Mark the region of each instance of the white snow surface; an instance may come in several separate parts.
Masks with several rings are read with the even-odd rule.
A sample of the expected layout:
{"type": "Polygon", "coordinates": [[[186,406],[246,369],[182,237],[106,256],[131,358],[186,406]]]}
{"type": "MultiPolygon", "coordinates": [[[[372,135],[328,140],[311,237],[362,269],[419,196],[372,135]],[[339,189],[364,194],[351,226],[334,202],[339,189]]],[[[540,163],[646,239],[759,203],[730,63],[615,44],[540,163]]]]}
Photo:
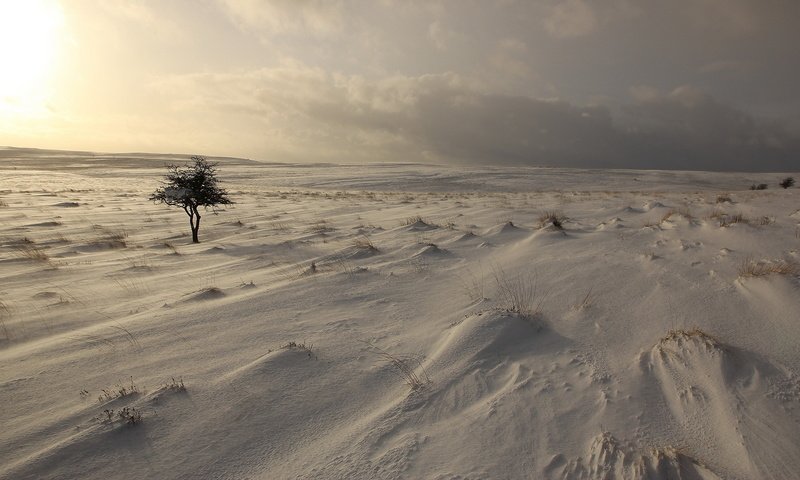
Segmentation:
{"type": "Polygon", "coordinates": [[[236,204],[202,217],[199,244],[192,244],[185,212],[147,201],[174,156],[116,155],[5,149],[0,158],[0,479],[96,478],[413,479],[797,479],[800,462],[800,189],[779,189],[780,174],[459,167],[413,165],[288,165],[220,158],[219,175],[236,204]],[[559,213],[561,228],[539,217],[559,213]],[[770,183],[769,190],[749,191],[752,183],[770,183]]]}

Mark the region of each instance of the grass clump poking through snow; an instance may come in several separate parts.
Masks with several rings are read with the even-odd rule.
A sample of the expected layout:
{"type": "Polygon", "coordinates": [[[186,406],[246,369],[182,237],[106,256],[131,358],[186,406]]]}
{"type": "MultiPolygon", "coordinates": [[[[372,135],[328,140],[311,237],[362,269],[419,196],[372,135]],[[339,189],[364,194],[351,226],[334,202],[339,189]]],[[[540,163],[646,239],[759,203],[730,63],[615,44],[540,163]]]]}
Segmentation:
{"type": "Polygon", "coordinates": [[[46,252],[34,245],[29,243],[27,243],[20,246],[16,249],[19,254],[21,258],[39,262],[47,262],[51,259],[46,252]]]}
{"type": "Polygon", "coordinates": [[[540,228],[552,225],[555,229],[560,230],[564,230],[563,223],[568,219],[562,212],[558,211],[547,211],[540,215],[538,219],[540,228]]]}
{"type": "Polygon", "coordinates": [[[5,322],[5,318],[10,317],[11,313],[10,309],[6,303],[0,300],[0,332],[2,332],[6,341],[11,341],[11,335],[7,327],[5,322]]]}
{"type": "Polygon", "coordinates": [[[139,393],[139,387],[135,385],[132,376],[130,378],[130,385],[127,386],[119,384],[112,388],[103,389],[98,397],[98,402],[103,403],[120,398],[139,393]]]}
{"type": "Polygon", "coordinates": [[[660,339],[659,344],[663,345],[668,342],[681,339],[696,338],[711,346],[716,346],[720,344],[714,337],[697,327],[690,330],[682,329],[675,329],[669,330],[665,336],[660,339]]]}
{"type": "Polygon", "coordinates": [[[671,209],[665,213],[660,222],[663,223],[671,219],[673,216],[678,215],[690,221],[694,219],[694,217],[691,213],[688,207],[682,207],[677,209],[671,209]]]}
{"type": "Polygon", "coordinates": [[[757,277],[766,276],[771,274],[790,275],[800,275],[800,263],[789,261],[781,260],[774,262],[755,261],[751,258],[748,258],[743,261],[738,270],[739,277],[757,277]]]}
{"type": "Polygon", "coordinates": [[[106,422],[112,423],[116,420],[120,420],[125,424],[131,426],[136,425],[142,422],[142,413],[134,407],[126,406],[119,410],[109,409],[105,409],[103,412],[106,422]]]}
{"type": "Polygon", "coordinates": [[[742,223],[743,224],[748,224],[751,222],[740,213],[729,215],[721,215],[719,218],[720,227],[728,227],[734,224],[742,223]]]}
{"type": "Polygon", "coordinates": [[[422,357],[418,355],[395,355],[369,343],[364,342],[379,356],[387,363],[392,366],[395,370],[405,381],[408,386],[414,391],[422,389],[432,383],[425,370],[422,364],[422,357]]]}
{"type": "Polygon", "coordinates": [[[316,356],[313,352],[313,344],[299,343],[292,341],[282,346],[281,345],[281,349],[301,351],[306,353],[309,358],[316,358],[316,356]]]}
{"type": "Polygon", "coordinates": [[[170,383],[166,383],[162,386],[162,390],[165,390],[177,392],[184,392],[187,390],[182,377],[180,377],[177,381],[173,376],[170,383]]]}
{"type": "Polygon", "coordinates": [[[354,240],[353,241],[353,246],[357,249],[372,252],[378,252],[378,249],[367,235],[362,235],[354,240]]]}
{"type": "Polygon", "coordinates": [[[514,276],[509,275],[500,267],[494,269],[493,274],[497,289],[497,300],[499,304],[499,308],[508,312],[516,313],[524,317],[533,318],[541,314],[542,306],[546,299],[546,295],[541,295],[538,291],[536,278],[534,274],[521,274],[514,276]]]}

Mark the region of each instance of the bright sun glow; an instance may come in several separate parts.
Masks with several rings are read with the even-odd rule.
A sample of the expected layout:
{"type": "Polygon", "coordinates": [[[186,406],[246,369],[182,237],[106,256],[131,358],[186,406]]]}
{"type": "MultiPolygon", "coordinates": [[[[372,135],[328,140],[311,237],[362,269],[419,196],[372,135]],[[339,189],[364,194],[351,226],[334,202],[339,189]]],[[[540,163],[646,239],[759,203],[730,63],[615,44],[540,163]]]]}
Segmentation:
{"type": "Polygon", "coordinates": [[[62,34],[63,13],[56,0],[0,0],[0,60],[2,67],[0,71],[0,115],[7,118],[37,116],[46,111],[46,103],[62,34]]]}

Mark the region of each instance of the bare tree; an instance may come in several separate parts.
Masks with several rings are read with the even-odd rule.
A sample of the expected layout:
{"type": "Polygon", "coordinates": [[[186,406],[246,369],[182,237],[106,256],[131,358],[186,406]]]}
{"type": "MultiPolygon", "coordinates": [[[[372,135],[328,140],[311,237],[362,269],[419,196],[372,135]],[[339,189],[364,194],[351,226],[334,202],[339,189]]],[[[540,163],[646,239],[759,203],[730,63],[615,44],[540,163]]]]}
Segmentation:
{"type": "Polygon", "coordinates": [[[182,208],[189,217],[193,243],[199,243],[199,232],[201,216],[199,211],[199,207],[206,209],[220,205],[227,205],[235,203],[228,198],[227,191],[219,187],[216,172],[217,163],[210,163],[202,156],[191,156],[193,164],[184,166],[172,165],[167,166],[168,172],[164,178],[163,184],[150,196],[150,200],[159,203],[182,208]]]}

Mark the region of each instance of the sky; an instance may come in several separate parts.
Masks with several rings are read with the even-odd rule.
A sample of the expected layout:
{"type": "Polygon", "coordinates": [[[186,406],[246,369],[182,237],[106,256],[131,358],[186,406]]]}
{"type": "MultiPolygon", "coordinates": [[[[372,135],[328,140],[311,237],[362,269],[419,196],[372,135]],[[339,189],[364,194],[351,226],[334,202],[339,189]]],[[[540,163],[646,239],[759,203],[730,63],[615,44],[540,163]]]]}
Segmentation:
{"type": "Polygon", "coordinates": [[[154,152],[232,156],[279,162],[415,162],[493,165],[540,165],[576,167],[791,171],[800,169],[800,2],[791,0],[426,0],[0,0],[0,145],[114,152],[154,152]]]}

